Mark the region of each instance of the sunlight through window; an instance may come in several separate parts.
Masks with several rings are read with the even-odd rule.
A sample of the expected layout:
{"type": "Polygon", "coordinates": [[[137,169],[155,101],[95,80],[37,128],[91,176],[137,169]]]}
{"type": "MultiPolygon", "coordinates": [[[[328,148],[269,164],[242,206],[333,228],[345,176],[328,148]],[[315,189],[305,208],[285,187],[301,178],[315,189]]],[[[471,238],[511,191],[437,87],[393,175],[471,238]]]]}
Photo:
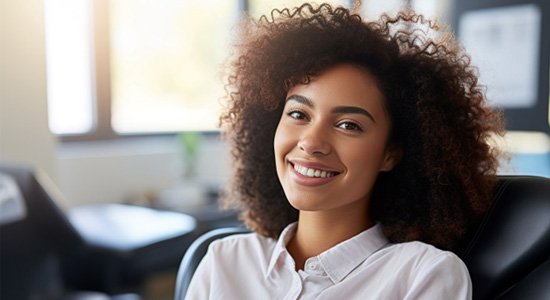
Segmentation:
{"type": "Polygon", "coordinates": [[[51,131],[57,134],[79,134],[91,131],[94,125],[92,81],[92,74],[90,12],[88,0],[45,0],[45,21],[48,107],[49,125],[51,131]]]}
{"type": "Polygon", "coordinates": [[[238,1],[188,1],[166,0],[161,1],[135,0],[111,0],[110,12],[111,52],[112,127],[119,133],[142,133],[169,132],[187,130],[215,130],[222,107],[220,101],[224,94],[222,78],[223,63],[228,53],[228,47],[232,32],[238,18],[238,1]]]}

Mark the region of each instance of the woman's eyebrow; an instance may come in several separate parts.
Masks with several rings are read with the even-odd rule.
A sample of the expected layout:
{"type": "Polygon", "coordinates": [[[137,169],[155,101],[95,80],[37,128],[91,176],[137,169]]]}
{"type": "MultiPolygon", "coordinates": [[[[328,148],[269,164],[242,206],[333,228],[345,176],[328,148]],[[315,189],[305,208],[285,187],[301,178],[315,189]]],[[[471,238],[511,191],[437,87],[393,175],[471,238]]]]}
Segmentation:
{"type": "Polygon", "coordinates": [[[360,114],[364,115],[369,118],[375,123],[377,123],[376,122],[373,116],[366,110],[362,108],[353,106],[337,106],[339,107],[335,107],[332,111],[332,113],[336,113],[347,114],[349,113],[354,114],[360,114]]]}
{"type": "Polygon", "coordinates": [[[292,100],[300,103],[310,107],[314,107],[314,105],[312,101],[306,97],[299,95],[291,95],[285,100],[288,101],[292,100]]]}
{"type": "MultiPolygon", "coordinates": [[[[333,113],[346,114],[346,113],[351,114],[360,114],[364,115],[370,119],[375,123],[376,123],[375,119],[374,118],[371,113],[370,113],[366,110],[362,108],[354,106],[339,106],[334,108],[333,108],[331,112],[333,113]]],[[[299,95],[292,95],[287,98],[287,101],[295,101],[297,102],[313,108],[315,106],[314,105],[313,101],[306,97],[299,95]]]]}

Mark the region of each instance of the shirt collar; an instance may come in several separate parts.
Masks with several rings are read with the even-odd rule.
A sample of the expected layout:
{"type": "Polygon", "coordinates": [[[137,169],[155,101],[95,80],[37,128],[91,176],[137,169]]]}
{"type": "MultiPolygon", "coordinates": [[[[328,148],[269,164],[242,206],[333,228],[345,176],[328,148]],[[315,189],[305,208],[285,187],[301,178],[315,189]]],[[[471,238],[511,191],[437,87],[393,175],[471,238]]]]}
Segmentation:
{"type": "Polygon", "coordinates": [[[322,253],[318,255],[319,260],[325,271],[332,281],[336,283],[341,281],[371,255],[389,243],[387,239],[384,235],[380,223],[347,240],[342,242],[322,253]]]}
{"type": "Polygon", "coordinates": [[[271,259],[265,274],[266,278],[272,272],[274,268],[278,263],[282,264],[286,261],[280,260],[281,256],[285,253],[290,256],[286,248],[286,246],[290,240],[294,237],[296,231],[297,221],[288,225],[282,232],[279,237],[272,253],[271,259]]]}
{"type": "MultiPolygon", "coordinates": [[[[341,281],[371,255],[389,243],[387,239],[384,235],[380,223],[362,232],[351,238],[340,243],[317,256],[324,270],[332,281],[336,283],[341,281]]],[[[297,225],[296,222],[288,225],[282,232],[276,244],[269,264],[265,276],[267,277],[274,269],[277,264],[283,264],[287,261],[282,258],[285,253],[289,258],[291,255],[287,252],[286,246],[295,233],[297,225]]]]}

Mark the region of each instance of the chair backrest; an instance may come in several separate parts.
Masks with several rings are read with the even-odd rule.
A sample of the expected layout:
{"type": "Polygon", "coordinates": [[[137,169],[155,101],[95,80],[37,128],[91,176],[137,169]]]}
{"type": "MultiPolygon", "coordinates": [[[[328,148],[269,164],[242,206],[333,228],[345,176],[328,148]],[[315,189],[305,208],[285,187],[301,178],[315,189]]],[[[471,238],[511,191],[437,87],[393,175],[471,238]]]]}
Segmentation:
{"type": "Polygon", "coordinates": [[[2,209],[13,208],[17,215],[0,222],[0,298],[5,299],[52,298],[61,292],[62,287],[59,258],[60,254],[68,252],[84,243],[82,238],[68,220],[63,212],[57,205],[53,195],[48,187],[48,181],[44,174],[30,167],[0,163],[0,174],[5,182],[0,188],[2,204],[2,209]]]}
{"type": "MultiPolygon", "coordinates": [[[[527,176],[500,176],[490,208],[486,213],[480,225],[475,229],[470,241],[466,241],[466,250],[460,255],[468,267],[473,283],[473,298],[481,300],[502,298],[503,299],[550,299],[550,178],[527,176]]],[[[212,241],[232,234],[246,232],[244,228],[224,228],[207,233],[196,240],[186,252],[180,267],[176,284],[176,300],[183,299],[195,270],[212,241]]]]}
{"type": "MultiPolygon", "coordinates": [[[[504,295],[507,291],[549,260],[550,250],[550,178],[523,176],[500,176],[498,185],[495,190],[491,206],[475,233],[466,250],[461,256],[468,268],[472,278],[474,299],[493,299],[504,295]]],[[[547,284],[537,288],[544,289],[550,293],[550,277],[547,284]]]]}
{"type": "MultiPolygon", "coordinates": [[[[1,226],[3,240],[9,234],[21,235],[21,226],[29,226],[35,231],[39,231],[39,240],[44,239],[47,244],[59,251],[63,251],[72,246],[83,243],[83,239],[69,220],[65,213],[58,205],[59,200],[55,198],[56,194],[54,192],[55,188],[46,174],[39,170],[31,167],[20,165],[13,165],[0,162],[0,173],[9,176],[15,181],[21,192],[26,211],[26,215],[23,219],[7,224],[1,226]]],[[[31,243],[34,241],[25,241],[31,243]]]]}
{"type": "Polygon", "coordinates": [[[177,275],[175,291],[175,300],[184,299],[186,293],[194,273],[200,262],[207,251],[208,247],[212,241],[231,235],[241,233],[249,233],[248,229],[241,227],[228,227],[226,228],[215,229],[202,235],[190,245],[183,258],[178,271],[177,275]]]}

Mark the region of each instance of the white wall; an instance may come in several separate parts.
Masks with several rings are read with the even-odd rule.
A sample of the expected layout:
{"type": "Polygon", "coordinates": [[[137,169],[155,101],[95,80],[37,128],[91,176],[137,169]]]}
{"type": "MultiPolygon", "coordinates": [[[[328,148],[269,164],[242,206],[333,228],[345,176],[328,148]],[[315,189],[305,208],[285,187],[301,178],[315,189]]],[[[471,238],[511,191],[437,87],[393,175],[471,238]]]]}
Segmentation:
{"type": "MultiPolygon", "coordinates": [[[[60,188],[71,205],[106,202],[143,202],[167,189],[172,189],[184,183],[182,157],[178,142],[175,137],[136,138],[129,141],[91,142],[63,145],[57,153],[57,160],[60,188]]],[[[220,185],[224,182],[228,171],[226,146],[218,138],[214,137],[203,137],[201,141],[201,151],[198,157],[198,170],[197,179],[193,183],[204,187],[220,185]]],[[[182,201],[186,200],[183,194],[182,201]]]]}
{"type": "Polygon", "coordinates": [[[2,23],[0,29],[0,159],[31,164],[41,168],[56,178],[55,153],[55,137],[48,131],[47,114],[46,83],[43,1],[39,0],[26,0],[22,1],[0,0],[0,19],[2,23]]]}

